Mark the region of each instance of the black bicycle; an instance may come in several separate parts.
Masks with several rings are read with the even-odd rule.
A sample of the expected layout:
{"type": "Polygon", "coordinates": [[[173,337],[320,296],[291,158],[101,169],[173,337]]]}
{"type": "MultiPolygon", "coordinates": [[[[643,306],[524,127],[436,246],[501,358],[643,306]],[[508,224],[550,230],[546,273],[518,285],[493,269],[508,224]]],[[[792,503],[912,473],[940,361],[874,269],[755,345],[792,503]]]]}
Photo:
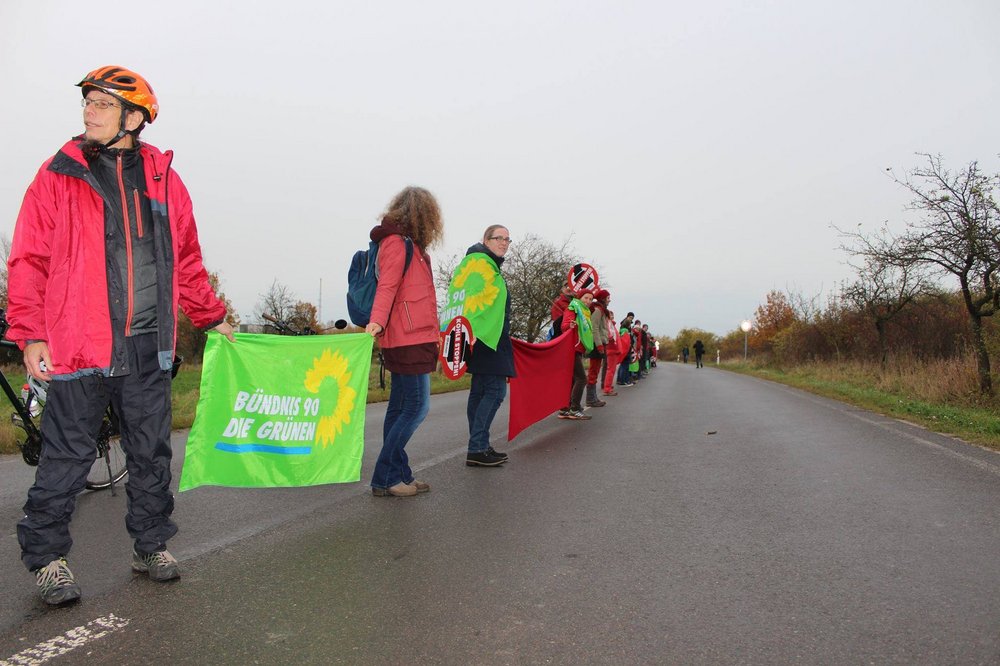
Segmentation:
{"type": "MultiPolygon", "coordinates": [[[[0,387],[14,408],[11,418],[12,424],[24,433],[24,441],[18,441],[17,445],[25,462],[33,467],[38,465],[42,447],[42,438],[37,422],[41,415],[46,397],[47,383],[28,376],[23,389],[24,397],[17,394],[4,374],[0,371],[0,387]]],[[[100,426],[96,441],[97,455],[86,481],[86,489],[91,490],[111,489],[112,495],[116,494],[114,486],[123,480],[127,473],[124,451],[122,445],[119,419],[109,404],[100,426]]],[[[16,344],[2,338],[8,327],[4,310],[0,309],[0,345],[16,348],[16,344]]]]}

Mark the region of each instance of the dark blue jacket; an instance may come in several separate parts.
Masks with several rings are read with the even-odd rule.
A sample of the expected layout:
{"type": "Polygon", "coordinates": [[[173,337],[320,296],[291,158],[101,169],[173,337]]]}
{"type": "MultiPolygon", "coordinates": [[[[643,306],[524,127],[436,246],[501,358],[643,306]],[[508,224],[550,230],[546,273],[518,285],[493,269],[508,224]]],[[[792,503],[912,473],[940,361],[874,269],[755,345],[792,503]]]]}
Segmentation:
{"type": "MultiPolygon", "coordinates": [[[[508,291],[505,307],[503,326],[496,351],[492,350],[484,344],[478,342],[474,346],[467,362],[469,372],[473,374],[496,375],[510,377],[516,376],[514,365],[512,345],[510,339],[510,329],[511,299],[508,291]]],[[[502,267],[504,259],[495,255],[483,243],[478,243],[467,249],[467,254],[478,253],[486,254],[496,263],[498,268],[502,267]]]]}

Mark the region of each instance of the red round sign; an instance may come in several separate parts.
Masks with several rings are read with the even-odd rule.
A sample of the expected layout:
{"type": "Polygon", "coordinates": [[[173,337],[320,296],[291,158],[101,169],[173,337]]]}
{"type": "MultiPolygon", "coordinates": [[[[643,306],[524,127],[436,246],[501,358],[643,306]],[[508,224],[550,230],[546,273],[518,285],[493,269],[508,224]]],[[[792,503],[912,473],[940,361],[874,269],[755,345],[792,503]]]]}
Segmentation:
{"type": "Polygon", "coordinates": [[[450,379],[455,380],[459,379],[467,370],[466,358],[473,340],[470,322],[464,316],[456,316],[449,323],[442,335],[441,353],[440,357],[443,374],[450,379]]]}
{"type": "Polygon", "coordinates": [[[579,291],[583,289],[593,289],[597,287],[599,283],[598,273],[591,265],[584,263],[578,263],[571,268],[568,275],[568,286],[575,291],[579,291]]]}

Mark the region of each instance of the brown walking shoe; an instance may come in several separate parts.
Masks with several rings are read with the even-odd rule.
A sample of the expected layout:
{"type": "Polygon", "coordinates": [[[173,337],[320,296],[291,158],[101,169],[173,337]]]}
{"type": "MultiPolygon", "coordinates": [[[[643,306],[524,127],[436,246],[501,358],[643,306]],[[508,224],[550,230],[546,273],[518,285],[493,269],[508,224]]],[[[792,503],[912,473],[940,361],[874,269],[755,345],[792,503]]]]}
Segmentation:
{"type": "Polygon", "coordinates": [[[372,494],[377,497],[393,496],[394,497],[413,497],[419,492],[416,486],[401,482],[388,488],[384,488],[372,487],[372,494]]]}

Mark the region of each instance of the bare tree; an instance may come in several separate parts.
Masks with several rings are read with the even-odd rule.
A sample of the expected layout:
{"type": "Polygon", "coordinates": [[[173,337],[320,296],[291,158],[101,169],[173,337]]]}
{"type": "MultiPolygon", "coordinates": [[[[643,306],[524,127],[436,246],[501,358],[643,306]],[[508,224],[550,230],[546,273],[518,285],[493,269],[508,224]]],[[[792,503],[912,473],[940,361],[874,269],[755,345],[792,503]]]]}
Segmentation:
{"type": "Polygon", "coordinates": [[[843,298],[871,320],[877,332],[881,367],[885,368],[888,359],[889,349],[886,332],[886,324],[922,295],[928,293],[930,286],[925,272],[920,264],[894,263],[886,260],[886,254],[862,254],[862,264],[855,267],[858,272],[857,279],[844,287],[843,298]]]}
{"type": "Polygon", "coordinates": [[[788,304],[794,313],[797,320],[804,322],[814,321],[822,314],[822,293],[818,293],[812,296],[807,296],[800,292],[793,291],[786,286],[785,294],[788,304]]]}
{"type": "Polygon", "coordinates": [[[436,259],[434,269],[434,278],[438,305],[442,307],[447,307],[447,295],[449,287],[455,273],[455,270],[463,258],[456,254],[453,254],[443,259],[436,259]]]}
{"type": "Polygon", "coordinates": [[[512,246],[505,259],[504,273],[511,299],[512,310],[511,321],[511,335],[533,343],[543,336],[543,332],[550,325],[552,303],[566,283],[568,272],[572,266],[580,261],[573,250],[570,237],[557,246],[533,234],[529,234],[512,246]]]}
{"type": "Polygon", "coordinates": [[[1000,215],[994,195],[1000,184],[1000,176],[982,174],[975,160],[955,174],[943,167],[941,156],[924,154],[928,165],[912,170],[902,179],[892,178],[913,194],[911,209],[926,213],[920,221],[908,224],[908,229],[887,259],[895,265],[922,264],[937,272],[953,275],[959,282],[962,296],[971,324],[981,394],[993,394],[989,354],[984,337],[983,318],[993,316],[1000,308],[1000,285],[997,280],[1000,269],[1000,215]]]}
{"type": "Polygon", "coordinates": [[[293,317],[298,300],[292,291],[275,278],[268,291],[260,296],[254,310],[254,317],[257,323],[263,325],[268,324],[263,315],[267,315],[286,322],[293,317]]]}
{"type": "Polygon", "coordinates": [[[322,327],[317,318],[318,310],[316,306],[311,303],[303,301],[297,301],[292,308],[292,313],[285,321],[294,330],[304,332],[312,331],[317,333],[322,332],[322,327]]]}

